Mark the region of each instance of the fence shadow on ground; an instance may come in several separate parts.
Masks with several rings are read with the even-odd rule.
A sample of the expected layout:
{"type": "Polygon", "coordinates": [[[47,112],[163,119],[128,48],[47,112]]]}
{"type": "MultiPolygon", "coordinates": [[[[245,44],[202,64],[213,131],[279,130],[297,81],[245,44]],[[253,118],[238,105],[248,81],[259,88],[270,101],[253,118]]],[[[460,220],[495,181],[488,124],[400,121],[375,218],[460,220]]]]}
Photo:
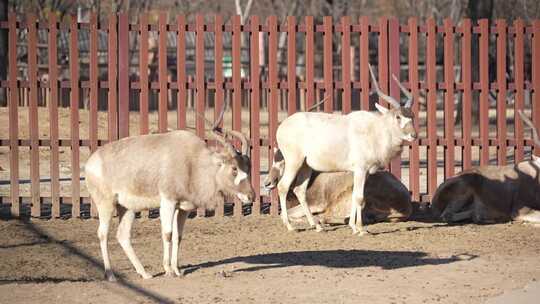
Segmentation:
{"type": "MultiPolygon", "coordinates": [[[[29,221],[21,221],[24,225],[25,229],[33,233],[44,241],[39,241],[32,243],[23,244],[23,246],[29,246],[46,243],[53,243],[63,248],[68,254],[76,256],[90,263],[94,267],[103,272],[103,265],[100,260],[84,252],[71,243],[59,240],[48,234],[42,229],[29,221]]],[[[122,275],[115,273],[117,279],[117,283],[110,283],[103,281],[103,288],[107,289],[112,292],[124,294],[128,291],[137,296],[145,297],[148,301],[156,303],[174,303],[174,301],[136,284],[128,281],[122,275]]],[[[15,279],[5,280],[0,279],[0,284],[19,283],[50,283],[73,282],[89,282],[94,281],[101,282],[101,279],[89,278],[56,278],[39,276],[41,277],[24,277],[15,279]]]]}
{"type": "Polygon", "coordinates": [[[332,268],[359,268],[375,266],[384,269],[396,269],[419,266],[448,264],[454,262],[472,260],[478,256],[465,253],[444,258],[430,257],[424,252],[398,251],[349,250],[317,250],[315,251],[304,251],[261,254],[230,258],[211,262],[207,262],[196,265],[188,265],[184,267],[184,273],[188,274],[202,268],[206,268],[235,263],[240,263],[251,264],[252,266],[237,268],[234,272],[246,272],[295,266],[320,266],[332,268]]]}

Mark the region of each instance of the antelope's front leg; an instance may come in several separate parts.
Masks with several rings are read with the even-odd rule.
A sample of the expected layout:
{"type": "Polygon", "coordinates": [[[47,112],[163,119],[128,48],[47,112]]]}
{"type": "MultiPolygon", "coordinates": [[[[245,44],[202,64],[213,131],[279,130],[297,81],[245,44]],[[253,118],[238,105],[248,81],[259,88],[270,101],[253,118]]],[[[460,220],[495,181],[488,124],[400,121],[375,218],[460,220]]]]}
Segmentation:
{"type": "Polygon", "coordinates": [[[310,210],[307,202],[306,195],[307,188],[312,172],[311,168],[306,165],[301,168],[296,177],[296,181],[297,185],[293,188],[293,192],[294,192],[302,208],[310,226],[311,227],[315,227],[317,232],[323,231],[323,229],[318,220],[318,219],[314,218],[310,210]]]}
{"type": "Polygon", "coordinates": [[[285,166],[284,173],[283,175],[278,183],[278,190],[280,202],[281,212],[281,217],[283,222],[287,227],[288,231],[295,231],[295,228],[291,224],[288,217],[286,204],[286,200],[289,189],[295,178],[298,171],[303,163],[303,159],[285,159],[285,166]]]}
{"type": "Polygon", "coordinates": [[[174,214],[173,227],[173,232],[172,237],[173,239],[171,267],[174,272],[177,276],[182,276],[182,274],[178,268],[178,258],[179,248],[182,238],[183,231],[184,225],[188,216],[189,212],[181,209],[177,209],[174,214]]]}
{"type": "Polygon", "coordinates": [[[363,169],[359,169],[354,171],[354,180],[352,196],[351,203],[351,211],[350,215],[349,224],[354,234],[364,235],[369,232],[364,228],[362,221],[362,210],[365,206],[364,193],[364,188],[367,171],[363,169]]]}
{"type": "Polygon", "coordinates": [[[163,265],[165,272],[166,276],[173,276],[174,273],[171,267],[171,260],[170,260],[173,223],[173,219],[175,211],[176,203],[175,201],[163,198],[162,197],[160,207],[160,216],[162,232],[163,250],[163,265]]]}

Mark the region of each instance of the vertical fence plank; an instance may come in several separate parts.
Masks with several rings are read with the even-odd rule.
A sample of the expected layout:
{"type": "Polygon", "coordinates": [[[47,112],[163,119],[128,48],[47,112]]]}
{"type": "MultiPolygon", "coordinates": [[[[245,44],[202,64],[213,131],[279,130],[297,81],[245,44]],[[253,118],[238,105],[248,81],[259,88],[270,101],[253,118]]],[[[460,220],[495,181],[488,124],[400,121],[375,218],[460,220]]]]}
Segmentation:
{"type": "Polygon", "coordinates": [[[515,60],[514,65],[515,100],[514,105],[514,137],[516,142],[515,151],[515,163],[522,161],[524,157],[523,128],[522,122],[518,115],[517,110],[524,108],[524,33],[525,29],[523,19],[518,19],[514,21],[515,32],[514,43],[514,56],[515,60]]]}
{"type": "Polygon", "coordinates": [[[29,105],[28,109],[30,144],[30,168],[31,190],[31,217],[40,217],[40,187],[39,164],[39,144],[38,121],[38,102],[37,73],[37,40],[36,17],[35,15],[27,15],[28,41],[28,69],[29,91],[29,105]]]}
{"type": "Polygon", "coordinates": [[[90,54],[89,52],[90,62],[89,70],[90,81],[89,118],[89,129],[90,151],[93,152],[97,149],[98,129],[98,119],[97,115],[98,105],[98,42],[97,19],[97,13],[92,13],[90,17],[90,54]]]}
{"type": "Polygon", "coordinates": [[[251,163],[252,161],[251,172],[252,184],[255,191],[256,195],[252,210],[252,215],[259,215],[261,206],[260,191],[260,116],[260,78],[259,45],[259,16],[252,16],[250,19],[251,31],[250,62],[251,66],[250,77],[251,88],[250,123],[251,128],[250,130],[252,150],[251,151],[251,163]]]}
{"type": "MultiPolygon", "coordinates": [[[[269,167],[271,167],[273,160],[273,148],[276,147],[276,133],[278,122],[278,97],[279,93],[278,86],[278,65],[277,60],[278,38],[279,34],[277,30],[277,16],[270,16],[267,21],[269,30],[268,41],[268,59],[269,103],[268,109],[269,111],[269,126],[268,135],[270,144],[269,151],[269,167]]],[[[275,189],[270,192],[271,198],[271,204],[270,215],[278,215],[278,201],[277,190],[275,189]]],[[[311,16],[311,22],[313,21],[311,16]]],[[[308,21],[306,18],[306,24],[308,21]]],[[[314,51],[313,49],[308,51],[314,51]]]]}
{"type": "Polygon", "coordinates": [[[288,104],[287,109],[288,115],[291,115],[297,111],[297,92],[296,69],[296,21],[294,16],[288,16],[287,19],[287,73],[288,95],[288,104]]]}
{"type": "Polygon", "coordinates": [[[370,94],[369,73],[368,67],[369,61],[369,35],[370,29],[369,18],[366,16],[362,16],[360,19],[360,48],[359,52],[360,58],[360,68],[359,66],[360,74],[361,96],[360,104],[361,102],[360,109],[369,111],[369,98],[370,94]]]}
{"type": "Polygon", "coordinates": [[[436,37],[435,19],[431,18],[426,21],[427,27],[427,40],[426,63],[427,93],[427,123],[428,145],[428,193],[431,199],[437,188],[437,140],[436,101],[436,37]]]}
{"type": "MultiPolygon", "coordinates": [[[[233,104],[232,108],[233,112],[233,130],[241,131],[241,110],[242,103],[241,68],[241,21],[240,16],[236,15],[232,17],[233,38],[232,36],[232,71],[233,91],[232,95],[233,100],[233,104]]],[[[234,217],[242,217],[242,204],[236,199],[234,206],[234,217]]],[[[235,142],[236,147],[238,148],[239,144],[237,140],[235,142]]]]}
{"type": "Polygon", "coordinates": [[[351,68],[350,29],[350,19],[347,15],[341,18],[342,34],[342,54],[341,58],[343,91],[342,100],[342,112],[345,114],[351,112],[351,68]]]}
{"type": "MultiPolygon", "coordinates": [[[[98,129],[98,117],[97,113],[98,107],[98,46],[97,19],[97,14],[93,12],[90,17],[90,51],[89,55],[90,59],[89,74],[90,85],[89,102],[89,131],[90,151],[93,152],[97,149],[98,129]]],[[[91,204],[90,213],[91,217],[97,217],[98,215],[95,204],[91,204]]]]}
{"type": "Polygon", "coordinates": [[[196,77],[195,75],[196,83],[196,111],[200,114],[196,116],[196,132],[199,137],[204,138],[204,126],[205,104],[206,92],[204,72],[204,58],[205,54],[204,45],[204,15],[196,15],[196,32],[195,67],[196,77]]]}
{"type": "Polygon", "coordinates": [[[51,190],[51,197],[52,205],[51,215],[52,219],[60,217],[60,205],[59,192],[60,188],[59,181],[59,146],[58,135],[59,131],[58,124],[58,75],[57,52],[57,18],[55,13],[51,12],[49,15],[49,31],[48,40],[49,46],[48,55],[49,83],[49,101],[48,105],[49,109],[50,141],[50,151],[51,155],[50,164],[51,190]]]}
{"type": "Polygon", "coordinates": [[[334,101],[333,100],[334,93],[333,90],[333,43],[332,39],[333,35],[333,25],[332,16],[324,16],[323,19],[324,34],[323,43],[323,60],[324,64],[323,68],[324,82],[325,94],[324,111],[327,113],[332,113],[334,109],[333,108],[334,101]]]}
{"type": "Polygon", "coordinates": [[[497,147],[498,161],[498,165],[506,165],[506,152],[507,148],[506,137],[507,133],[506,116],[506,96],[507,92],[506,69],[506,55],[507,25],[505,20],[496,20],[497,34],[497,81],[498,85],[497,102],[497,133],[498,143],[497,147]]]}
{"type": "Polygon", "coordinates": [[[129,79],[129,15],[126,13],[120,13],[118,17],[118,130],[120,138],[129,137],[129,86],[130,88],[129,79]]]}
{"type": "MultiPolygon", "coordinates": [[[[399,20],[396,18],[391,18],[388,22],[388,49],[389,73],[395,76],[399,81],[400,77],[400,37],[399,20]]],[[[401,153],[393,158],[390,165],[391,171],[398,179],[401,179],[401,153]]],[[[401,100],[400,96],[401,92],[397,83],[393,79],[389,81],[389,92],[392,97],[399,101],[401,100]]]]}
{"type": "Polygon", "coordinates": [[[71,200],[72,204],[72,216],[76,217],[80,217],[80,176],[79,145],[79,65],[78,42],[78,30],[77,17],[73,15],[71,16],[70,31],[69,52],[70,64],[69,62],[71,89],[70,94],[71,142],[71,178],[72,196],[71,200]]]}
{"type": "Polygon", "coordinates": [[[455,172],[454,163],[455,165],[454,138],[454,97],[455,99],[454,88],[455,84],[454,79],[454,26],[451,19],[444,19],[444,79],[446,87],[444,105],[444,133],[445,141],[444,152],[445,164],[444,177],[445,179],[453,176],[455,172]]]}
{"type": "MultiPolygon", "coordinates": [[[[378,51],[378,81],[380,89],[384,92],[388,92],[388,18],[382,16],[379,20],[379,28],[378,51]]],[[[379,99],[379,103],[388,106],[388,103],[380,98],[379,99]]]]}
{"type": "MultiPolygon", "coordinates": [[[[540,56],[540,20],[534,20],[532,23],[533,30],[532,43],[532,84],[534,94],[531,101],[532,107],[532,120],[535,126],[540,125],[540,63],[538,59],[540,56]]],[[[540,154],[540,147],[533,145],[533,149],[534,155],[539,156],[540,154]]]]}
{"type": "MultiPolygon", "coordinates": [[[[215,87],[214,110],[214,121],[217,121],[219,113],[220,113],[224,104],[224,88],[223,65],[223,19],[221,15],[215,15],[214,20],[214,27],[215,35],[214,48],[215,58],[214,62],[215,78],[215,87]]],[[[220,217],[224,216],[224,204],[222,200],[219,200],[219,202],[215,212],[216,216],[220,217]]],[[[222,126],[223,122],[219,125],[222,126]]]]}
{"type": "Polygon", "coordinates": [[[472,140],[471,136],[472,130],[472,120],[471,116],[472,104],[472,73],[471,69],[472,65],[471,53],[472,41],[472,27],[470,19],[464,19],[462,22],[462,41],[461,68],[463,89],[462,102],[462,109],[457,109],[462,111],[462,136],[463,142],[462,155],[463,171],[472,167],[472,140]]]}
{"type": "Polygon", "coordinates": [[[140,85],[139,108],[139,135],[148,134],[149,130],[149,91],[148,56],[149,41],[148,22],[148,14],[141,14],[139,21],[140,30],[139,49],[139,79],[140,85]]]}
{"type": "MultiPolygon", "coordinates": [[[[205,102],[206,92],[204,72],[204,58],[205,54],[204,45],[204,15],[196,15],[195,23],[196,30],[195,53],[195,72],[196,100],[195,110],[200,115],[196,115],[195,119],[196,125],[196,134],[200,137],[204,139],[205,136],[204,131],[205,102]]],[[[205,216],[205,208],[197,208],[197,216],[205,216]]]]}
{"type": "Polygon", "coordinates": [[[489,89],[489,23],[488,19],[481,19],[479,22],[480,29],[479,42],[479,59],[480,63],[479,67],[480,81],[480,97],[479,101],[480,105],[479,109],[480,115],[479,125],[480,129],[480,165],[488,165],[489,161],[489,119],[488,115],[489,107],[489,99],[488,101],[489,89]]]}
{"type": "MultiPolygon", "coordinates": [[[[214,115],[214,119],[216,122],[224,104],[224,91],[223,60],[223,19],[221,15],[216,15],[214,21],[215,19],[215,35],[214,48],[215,58],[214,63],[215,77],[215,92],[214,115]]],[[[222,126],[223,122],[219,125],[222,126]]]]}
{"type": "MultiPolygon", "coordinates": [[[[242,90],[241,75],[241,35],[242,37],[241,28],[241,21],[240,16],[236,15],[232,17],[232,25],[233,31],[232,36],[232,74],[233,90],[232,95],[233,101],[232,105],[233,115],[233,130],[241,131],[241,109],[242,95],[241,88],[242,90]]],[[[238,148],[238,140],[234,143],[238,148]]]]}
{"type": "Polygon", "coordinates": [[[20,217],[19,177],[19,157],[18,134],[18,107],[19,93],[17,75],[18,70],[17,65],[17,18],[15,13],[10,12],[8,16],[9,29],[8,38],[9,43],[8,47],[9,77],[9,97],[8,101],[9,111],[9,128],[10,150],[10,189],[11,215],[14,217],[20,217]]]}
{"type": "MultiPolygon", "coordinates": [[[[418,26],[416,18],[410,18],[408,22],[409,32],[410,33],[409,38],[409,79],[410,89],[413,96],[413,103],[412,108],[414,115],[414,127],[418,134],[420,133],[419,126],[419,87],[418,64],[418,26]]],[[[419,160],[420,156],[419,151],[419,140],[417,139],[411,144],[410,156],[409,187],[412,193],[412,199],[415,201],[420,201],[420,165],[419,160]]]]}
{"type": "Polygon", "coordinates": [[[177,97],[177,129],[185,129],[186,125],[187,105],[187,94],[186,69],[186,37],[185,39],[186,31],[186,20],[185,15],[178,15],[177,18],[178,29],[177,36],[177,84],[178,88],[177,97]]]}
{"type": "Polygon", "coordinates": [[[167,131],[168,119],[167,120],[168,108],[168,89],[167,66],[167,14],[164,12],[160,12],[158,19],[159,34],[158,43],[158,76],[159,86],[158,109],[158,126],[159,132],[163,133],[167,131]]]}
{"type": "Polygon", "coordinates": [[[306,16],[305,19],[306,32],[305,51],[306,73],[306,110],[310,108],[315,102],[315,95],[314,72],[314,57],[315,53],[314,40],[314,20],[313,16],[306,16]]]}
{"type": "Polygon", "coordinates": [[[118,139],[118,129],[117,104],[118,100],[117,79],[118,76],[117,71],[117,40],[118,36],[117,29],[117,18],[116,14],[111,14],[109,17],[108,42],[108,138],[110,142],[118,139]]]}

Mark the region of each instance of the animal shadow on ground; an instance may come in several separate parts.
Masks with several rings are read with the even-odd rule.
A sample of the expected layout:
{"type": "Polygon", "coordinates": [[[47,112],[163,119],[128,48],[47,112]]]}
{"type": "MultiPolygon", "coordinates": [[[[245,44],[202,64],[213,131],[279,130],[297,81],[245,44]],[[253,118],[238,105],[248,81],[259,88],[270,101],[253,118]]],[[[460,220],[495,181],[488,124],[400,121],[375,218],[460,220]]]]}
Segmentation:
{"type": "MultiPolygon", "coordinates": [[[[122,274],[115,273],[118,282],[112,284],[96,278],[88,277],[82,277],[74,278],[64,277],[58,278],[45,276],[35,277],[24,277],[13,279],[0,278],[0,285],[14,283],[22,284],[33,283],[50,283],[73,282],[101,282],[102,287],[114,293],[123,294],[127,291],[135,295],[140,296],[145,298],[147,302],[158,303],[173,303],[175,302],[151,290],[145,288],[133,282],[129,281],[122,274]]],[[[72,255],[83,260],[88,262],[93,267],[97,268],[101,271],[103,268],[101,261],[85,252],[74,244],[56,238],[50,235],[43,229],[28,221],[20,221],[23,225],[24,229],[34,234],[39,240],[33,242],[3,247],[4,249],[13,248],[19,246],[33,246],[47,243],[59,245],[68,255],[72,255]]]]}
{"type": "Polygon", "coordinates": [[[195,265],[186,265],[183,273],[188,274],[202,268],[206,268],[235,263],[242,263],[254,265],[242,268],[237,268],[234,272],[249,272],[267,269],[271,269],[295,266],[320,266],[332,268],[355,268],[375,266],[385,269],[395,269],[427,265],[438,265],[471,260],[477,257],[476,255],[466,254],[454,255],[447,258],[441,258],[429,257],[427,253],[423,252],[399,251],[348,250],[319,250],[315,251],[305,251],[274,253],[236,257],[215,261],[207,262],[195,265]]]}

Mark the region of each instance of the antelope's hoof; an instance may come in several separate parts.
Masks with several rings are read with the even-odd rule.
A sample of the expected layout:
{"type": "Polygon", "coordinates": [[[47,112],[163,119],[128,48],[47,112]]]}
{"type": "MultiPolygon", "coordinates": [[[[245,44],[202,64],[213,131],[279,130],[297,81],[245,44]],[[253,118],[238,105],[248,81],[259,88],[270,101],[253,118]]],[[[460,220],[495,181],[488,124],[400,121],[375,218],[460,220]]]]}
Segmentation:
{"type": "Polygon", "coordinates": [[[287,230],[290,232],[295,232],[298,230],[290,224],[287,224],[287,230]]]}
{"type": "Polygon", "coordinates": [[[320,225],[316,225],[315,228],[316,232],[323,232],[326,230],[320,225]]]}
{"type": "Polygon", "coordinates": [[[143,279],[151,279],[153,276],[145,272],[139,274],[141,275],[143,279]]]}
{"type": "Polygon", "coordinates": [[[117,280],[113,272],[109,270],[105,272],[105,279],[110,282],[116,282],[117,280]]]}
{"type": "Polygon", "coordinates": [[[174,274],[178,277],[183,277],[185,274],[184,270],[179,270],[178,268],[174,268],[174,274]]]}
{"type": "Polygon", "coordinates": [[[167,277],[171,277],[169,278],[175,277],[175,273],[171,270],[167,270],[165,273],[166,278],[167,277]]]}
{"type": "Polygon", "coordinates": [[[363,236],[371,235],[371,233],[369,231],[362,229],[358,231],[358,236],[362,237],[363,236]]]}

